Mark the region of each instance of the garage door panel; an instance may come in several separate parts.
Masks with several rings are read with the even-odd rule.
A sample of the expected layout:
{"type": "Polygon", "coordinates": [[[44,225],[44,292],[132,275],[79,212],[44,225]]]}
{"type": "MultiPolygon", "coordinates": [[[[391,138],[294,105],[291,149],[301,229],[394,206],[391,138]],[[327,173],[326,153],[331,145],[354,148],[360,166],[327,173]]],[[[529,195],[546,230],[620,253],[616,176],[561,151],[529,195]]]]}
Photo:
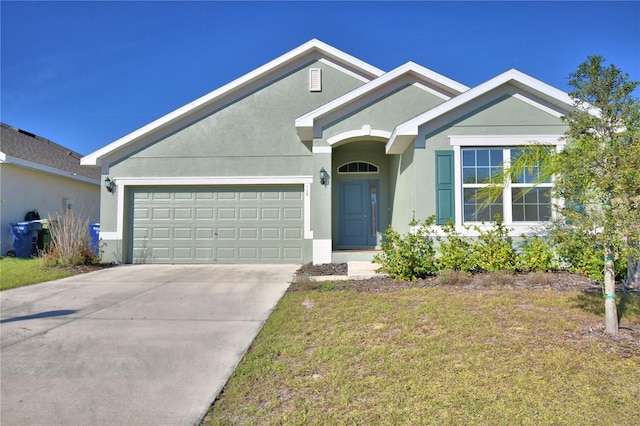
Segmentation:
{"type": "Polygon", "coordinates": [[[219,201],[226,202],[233,201],[233,202],[237,201],[237,196],[236,192],[228,191],[221,191],[217,194],[217,198],[219,201]]]}
{"type": "Polygon", "coordinates": [[[283,216],[285,220],[301,220],[303,215],[302,212],[302,208],[284,208],[283,211],[283,216]]]}
{"type": "Polygon", "coordinates": [[[252,208],[240,208],[238,214],[239,212],[238,216],[240,220],[254,220],[258,219],[258,209],[259,208],[256,207],[252,208]]]}
{"type": "Polygon", "coordinates": [[[203,247],[199,248],[195,248],[195,258],[198,260],[203,260],[208,261],[213,258],[213,248],[208,247],[202,248],[203,247]]]}
{"type": "Polygon", "coordinates": [[[197,220],[210,220],[214,219],[215,215],[215,213],[214,208],[210,207],[205,207],[207,208],[196,208],[195,211],[195,216],[197,220]]]}
{"type": "Polygon", "coordinates": [[[258,200],[258,192],[254,191],[244,191],[239,193],[239,200],[258,200]]]}
{"type": "Polygon", "coordinates": [[[283,228],[283,239],[288,240],[293,240],[297,241],[302,239],[302,230],[299,226],[294,228],[283,228]]]}
{"type": "Polygon", "coordinates": [[[261,230],[261,238],[264,240],[278,240],[282,237],[281,236],[280,228],[270,227],[272,228],[264,227],[261,230]]]}
{"type": "Polygon", "coordinates": [[[221,227],[217,228],[216,238],[219,240],[235,240],[236,238],[236,228],[230,228],[232,227],[224,228],[221,227]]]}
{"type": "Polygon", "coordinates": [[[208,228],[205,228],[199,227],[195,229],[195,239],[198,240],[212,240],[214,237],[215,232],[214,228],[206,227],[208,228]]]}
{"type": "Polygon", "coordinates": [[[153,208],[151,211],[151,216],[153,220],[171,219],[171,208],[153,208]]]}
{"type": "Polygon", "coordinates": [[[150,213],[148,208],[135,208],[134,211],[134,218],[137,219],[146,219],[150,217],[150,213]]]}
{"type": "Polygon", "coordinates": [[[193,209],[191,208],[174,208],[174,219],[177,220],[189,220],[193,219],[193,209]]]}
{"type": "Polygon", "coordinates": [[[212,188],[138,188],[133,192],[133,228],[132,261],[164,263],[220,263],[301,262],[303,253],[303,204],[302,186],[283,186],[247,188],[240,187],[212,188]]]}
{"type": "Polygon", "coordinates": [[[302,258],[302,249],[299,247],[284,247],[283,250],[282,255],[282,259],[285,261],[297,262],[298,260],[302,258]]]}
{"type": "Polygon", "coordinates": [[[173,194],[169,192],[161,192],[157,191],[159,192],[154,192],[151,194],[151,198],[153,201],[168,202],[173,200],[173,199],[171,195],[173,194]]]}
{"type": "Polygon", "coordinates": [[[239,228],[239,239],[242,240],[249,240],[254,241],[258,240],[258,229],[254,227],[250,227],[252,228],[239,228]]]}
{"type": "Polygon", "coordinates": [[[264,220],[280,220],[281,216],[281,213],[279,208],[275,207],[271,208],[262,208],[261,211],[261,219],[264,220]]]}
{"type": "Polygon", "coordinates": [[[158,240],[165,239],[167,240],[171,238],[171,230],[170,228],[166,228],[154,227],[151,231],[151,235],[150,239],[154,240],[158,240]]]}
{"type": "MultiPolygon", "coordinates": [[[[189,227],[190,228],[184,227],[177,227],[173,228],[174,232],[173,233],[173,238],[177,240],[191,240],[193,237],[193,229],[189,227]]],[[[197,234],[196,237],[197,239],[197,234]]]]}
{"type": "Polygon", "coordinates": [[[220,220],[235,220],[237,216],[236,215],[236,209],[234,208],[218,208],[217,211],[217,219],[220,220]]]}

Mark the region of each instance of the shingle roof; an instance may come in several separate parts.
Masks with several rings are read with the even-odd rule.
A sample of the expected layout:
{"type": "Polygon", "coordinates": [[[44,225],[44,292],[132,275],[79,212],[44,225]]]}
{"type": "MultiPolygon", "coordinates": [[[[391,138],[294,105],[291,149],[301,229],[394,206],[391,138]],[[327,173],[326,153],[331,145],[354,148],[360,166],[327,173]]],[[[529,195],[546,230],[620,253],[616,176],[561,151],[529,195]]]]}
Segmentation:
{"type": "Polygon", "coordinates": [[[8,125],[0,122],[0,151],[8,156],[17,158],[93,179],[100,180],[100,172],[99,168],[84,166],[80,165],[80,159],[82,155],[40,136],[8,125]]]}

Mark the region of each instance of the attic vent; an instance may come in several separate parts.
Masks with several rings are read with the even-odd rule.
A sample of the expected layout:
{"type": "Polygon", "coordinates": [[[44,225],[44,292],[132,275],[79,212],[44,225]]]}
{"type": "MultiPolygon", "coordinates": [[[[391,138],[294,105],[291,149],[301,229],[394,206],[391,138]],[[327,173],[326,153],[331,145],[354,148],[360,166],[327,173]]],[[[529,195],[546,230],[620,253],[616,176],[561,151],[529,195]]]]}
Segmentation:
{"type": "Polygon", "coordinates": [[[309,91],[314,92],[320,92],[322,89],[322,85],[321,68],[310,68],[309,71],[309,91]]]}

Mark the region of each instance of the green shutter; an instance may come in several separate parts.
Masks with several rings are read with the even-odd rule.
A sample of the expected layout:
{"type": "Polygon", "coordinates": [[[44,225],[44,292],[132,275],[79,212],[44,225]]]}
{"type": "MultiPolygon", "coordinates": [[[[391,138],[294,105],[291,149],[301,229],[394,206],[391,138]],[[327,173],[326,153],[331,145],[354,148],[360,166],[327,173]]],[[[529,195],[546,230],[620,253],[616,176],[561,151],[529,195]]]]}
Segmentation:
{"type": "Polygon", "coordinates": [[[436,225],[442,225],[449,221],[454,221],[455,198],[454,189],[454,151],[436,151],[436,166],[435,170],[436,174],[436,225]]]}

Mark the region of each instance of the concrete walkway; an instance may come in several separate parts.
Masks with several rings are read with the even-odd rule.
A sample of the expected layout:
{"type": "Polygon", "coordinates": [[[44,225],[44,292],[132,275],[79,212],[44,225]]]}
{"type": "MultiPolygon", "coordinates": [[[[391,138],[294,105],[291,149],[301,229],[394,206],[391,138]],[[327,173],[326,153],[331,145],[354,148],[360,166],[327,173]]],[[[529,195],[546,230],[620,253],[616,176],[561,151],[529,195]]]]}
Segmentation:
{"type": "Polygon", "coordinates": [[[259,265],[243,266],[221,265],[132,265],[117,267],[0,293],[1,318],[0,425],[193,425],[200,421],[287,288],[298,265],[259,265]]]}

